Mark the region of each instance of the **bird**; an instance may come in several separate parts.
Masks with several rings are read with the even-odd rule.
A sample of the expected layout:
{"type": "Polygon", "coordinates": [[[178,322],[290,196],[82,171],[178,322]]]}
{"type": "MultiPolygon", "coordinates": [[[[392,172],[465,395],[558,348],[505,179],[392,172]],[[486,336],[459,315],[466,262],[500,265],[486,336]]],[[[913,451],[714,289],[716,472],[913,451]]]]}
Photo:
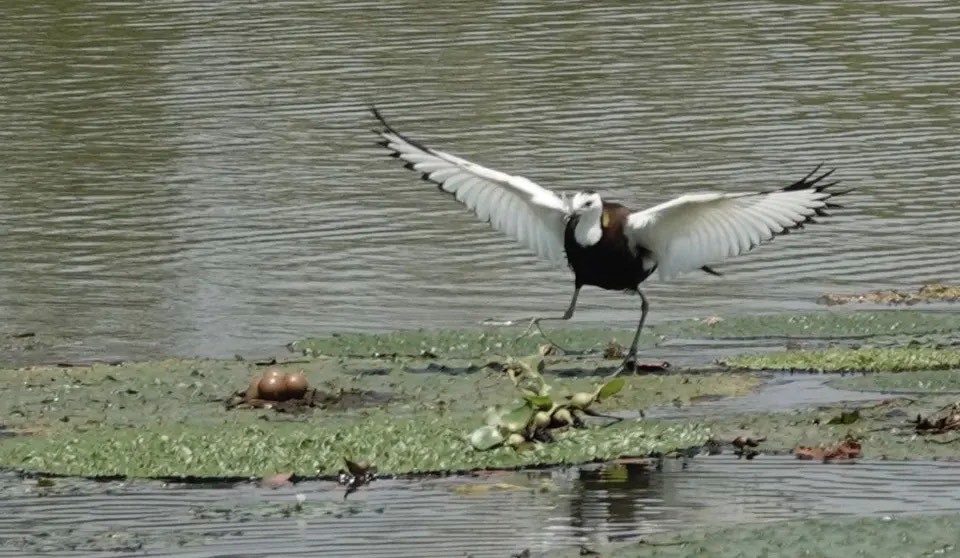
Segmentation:
{"type": "Polygon", "coordinates": [[[649,301],[639,286],[655,272],[661,281],[668,281],[683,273],[699,271],[721,276],[712,266],[724,260],[750,252],[760,245],[831,214],[827,210],[843,208],[833,198],[853,190],[834,190],[839,181],[824,182],[836,169],[819,173],[823,163],[795,182],[771,190],[740,192],[711,191],[686,194],[645,209],[634,210],[586,188],[571,194],[548,189],[523,176],[505,173],[431,147],[402,133],[388,123],[376,106],[369,106],[380,127],[373,131],[380,137],[378,144],[388,149],[391,155],[459,202],[479,218],[545,260],[558,265],[565,264],[574,274],[574,288],[570,304],[561,316],[529,317],[531,326],[550,320],[566,321],[572,319],[583,286],[639,294],[641,315],[631,344],[614,375],[636,363],[639,340],[649,312],[649,301]]]}

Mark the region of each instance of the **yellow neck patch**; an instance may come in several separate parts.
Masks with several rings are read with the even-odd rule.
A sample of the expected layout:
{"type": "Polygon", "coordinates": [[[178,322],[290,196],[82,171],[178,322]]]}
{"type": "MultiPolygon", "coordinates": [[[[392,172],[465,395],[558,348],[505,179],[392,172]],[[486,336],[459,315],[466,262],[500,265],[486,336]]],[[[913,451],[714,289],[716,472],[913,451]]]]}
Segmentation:
{"type": "Polygon", "coordinates": [[[602,214],[601,221],[601,226],[604,228],[608,227],[610,222],[610,216],[608,212],[604,211],[602,214]]]}

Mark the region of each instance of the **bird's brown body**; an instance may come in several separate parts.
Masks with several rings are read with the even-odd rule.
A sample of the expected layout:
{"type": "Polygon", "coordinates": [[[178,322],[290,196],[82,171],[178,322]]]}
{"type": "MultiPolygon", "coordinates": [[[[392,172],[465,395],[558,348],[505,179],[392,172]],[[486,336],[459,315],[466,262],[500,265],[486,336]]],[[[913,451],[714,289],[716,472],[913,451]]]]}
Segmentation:
{"type": "Polygon", "coordinates": [[[636,251],[631,250],[624,228],[631,211],[618,203],[604,202],[601,223],[602,235],[598,243],[588,246],[582,246],[577,242],[574,232],[579,220],[579,216],[573,216],[567,223],[565,231],[564,246],[568,263],[575,276],[575,284],[577,288],[587,285],[597,286],[603,289],[634,291],[657,267],[644,268],[644,257],[650,255],[641,247],[637,247],[636,251]]]}

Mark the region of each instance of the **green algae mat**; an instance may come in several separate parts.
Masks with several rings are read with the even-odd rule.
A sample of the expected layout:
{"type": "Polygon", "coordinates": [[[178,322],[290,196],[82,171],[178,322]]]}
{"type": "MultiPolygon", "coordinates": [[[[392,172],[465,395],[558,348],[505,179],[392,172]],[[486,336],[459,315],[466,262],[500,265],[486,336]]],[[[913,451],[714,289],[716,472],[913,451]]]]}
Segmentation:
{"type": "MultiPolygon", "coordinates": [[[[231,407],[225,403],[265,368],[247,361],[177,360],[76,367],[46,366],[0,370],[0,387],[8,396],[0,400],[0,467],[67,475],[155,477],[256,477],[282,471],[309,478],[337,474],[346,459],[370,461],[383,474],[445,472],[572,463],[674,452],[692,453],[717,442],[727,443],[746,432],[765,439],[758,451],[788,452],[800,445],[827,445],[852,436],[861,442],[864,458],[960,457],[960,444],[950,441],[951,432],[915,434],[908,418],[934,415],[955,401],[952,392],[960,389],[960,353],[951,342],[960,325],[960,315],[901,310],[872,312],[825,312],[796,316],[768,316],[661,324],[645,338],[649,344],[670,336],[725,339],[780,336],[814,341],[813,348],[739,355],[724,360],[727,369],[624,375],[624,388],[594,410],[627,419],[588,418],[585,428],[560,428],[553,442],[475,451],[468,435],[482,426],[489,409],[512,409],[525,400],[504,369],[542,348],[541,336],[518,337],[521,328],[485,328],[477,331],[401,332],[379,335],[345,335],[294,342],[290,349],[307,357],[278,366],[287,371],[303,371],[312,386],[326,395],[321,406],[303,409],[231,407]],[[746,394],[762,383],[769,370],[883,372],[838,380],[847,388],[877,391],[896,389],[919,394],[883,408],[864,408],[855,421],[837,423],[830,419],[850,409],[840,406],[737,416],[690,416],[685,420],[647,420],[640,412],[653,406],[689,406],[692,402],[746,394]]],[[[627,331],[547,329],[552,340],[595,355],[565,355],[561,350],[547,357],[545,373],[553,401],[597,389],[615,361],[605,358],[627,331]]]]}
{"type": "MultiPolygon", "coordinates": [[[[46,367],[0,370],[0,389],[11,395],[0,401],[5,430],[15,435],[0,439],[0,466],[59,474],[87,476],[118,475],[140,477],[205,476],[253,476],[286,471],[308,477],[336,474],[347,458],[373,462],[381,473],[447,472],[490,467],[507,467],[582,462],[631,454],[667,452],[700,444],[709,437],[702,426],[629,420],[604,427],[610,421],[598,420],[590,428],[565,430],[554,443],[540,444],[522,451],[504,447],[486,452],[473,451],[467,442],[468,434],[483,423],[483,411],[490,407],[507,407],[523,401],[503,371],[487,369],[468,374],[408,370],[407,363],[319,358],[280,367],[304,372],[313,387],[344,396],[329,405],[299,413],[282,413],[272,409],[226,408],[225,399],[244,388],[263,368],[243,361],[179,360],[70,368],[46,367]]],[[[610,402],[611,408],[638,412],[652,405],[685,402],[705,396],[728,396],[746,393],[760,383],[756,377],[740,374],[626,376],[624,389],[610,402]]],[[[557,397],[593,388],[602,378],[588,375],[551,379],[551,388],[557,397]]]]}
{"type": "Polygon", "coordinates": [[[734,368],[758,370],[775,370],[829,372],[892,372],[960,369],[960,349],[952,347],[907,346],[905,347],[871,347],[859,348],[837,347],[815,350],[793,350],[760,354],[745,354],[723,360],[722,364],[734,368]]]}
{"type": "MultiPolygon", "coordinates": [[[[668,322],[647,327],[641,339],[643,346],[652,346],[666,338],[697,339],[756,339],[779,338],[810,339],[860,339],[874,337],[941,334],[960,332],[960,313],[926,312],[909,310],[851,312],[824,311],[795,315],[765,315],[668,322]]],[[[545,338],[538,335],[521,336],[524,327],[492,327],[466,331],[457,330],[437,331],[423,330],[375,334],[345,334],[319,338],[308,338],[291,343],[289,348],[302,354],[350,357],[392,356],[421,356],[430,355],[446,358],[476,358],[494,355],[522,355],[534,353],[545,338]]],[[[611,343],[629,344],[634,330],[552,328],[545,325],[544,331],[553,343],[572,352],[603,353],[611,343]]]]}

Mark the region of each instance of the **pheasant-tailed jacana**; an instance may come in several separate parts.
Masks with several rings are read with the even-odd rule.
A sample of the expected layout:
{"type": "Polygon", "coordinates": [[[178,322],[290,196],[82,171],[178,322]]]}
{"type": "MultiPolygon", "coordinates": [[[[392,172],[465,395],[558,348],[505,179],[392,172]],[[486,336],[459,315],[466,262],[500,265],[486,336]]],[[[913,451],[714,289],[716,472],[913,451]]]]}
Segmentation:
{"type": "Polygon", "coordinates": [[[813,221],[815,216],[828,216],[826,209],[842,207],[829,200],[848,191],[830,191],[837,182],[822,183],[834,170],[815,176],[820,166],[800,180],[780,189],[758,192],[730,193],[716,192],[688,194],[644,210],[634,211],[620,204],[603,200],[599,194],[590,190],[562,196],[523,177],[500,172],[429,147],[393,129],[375,107],[371,109],[383,128],[377,132],[393,156],[466,206],[480,218],[548,260],[567,264],[574,274],[574,292],[569,306],[563,316],[531,318],[531,326],[545,320],[568,320],[573,316],[580,290],[585,285],[640,294],[641,314],[633,341],[617,373],[635,359],[639,338],[650,307],[639,285],[656,270],[663,281],[684,272],[699,270],[718,275],[709,265],[750,251],[763,243],[813,221]]]}

